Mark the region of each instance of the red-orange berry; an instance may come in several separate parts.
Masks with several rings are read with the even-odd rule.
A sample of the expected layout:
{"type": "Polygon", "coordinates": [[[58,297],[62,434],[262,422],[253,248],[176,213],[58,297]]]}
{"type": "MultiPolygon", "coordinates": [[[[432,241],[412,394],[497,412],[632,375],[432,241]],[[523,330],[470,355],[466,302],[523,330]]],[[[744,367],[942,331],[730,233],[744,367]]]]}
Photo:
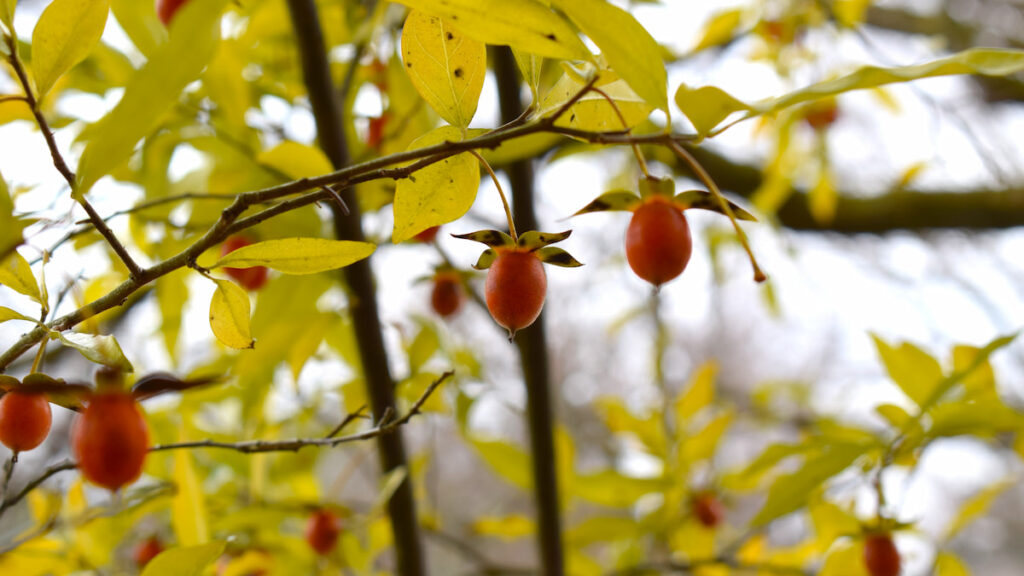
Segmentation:
{"type": "Polygon", "coordinates": [[[434,283],[431,296],[431,303],[432,307],[436,313],[443,317],[448,317],[456,313],[461,307],[464,296],[463,289],[459,275],[454,272],[441,272],[434,276],[434,283]]]}
{"type": "Polygon", "coordinates": [[[806,123],[816,130],[822,130],[830,126],[835,123],[839,116],[839,109],[834,100],[822,100],[810,104],[805,112],[804,119],[806,123]]]}
{"type": "Polygon", "coordinates": [[[534,253],[517,249],[497,248],[497,256],[489,268],[485,285],[485,296],[488,309],[496,322],[510,331],[510,336],[514,336],[515,332],[532,324],[540,314],[545,300],[546,290],[546,276],[541,261],[534,253]]]}
{"type": "Polygon", "coordinates": [[[0,442],[14,452],[21,452],[34,449],[44,441],[50,430],[52,419],[51,407],[45,395],[36,393],[17,391],[12,391],[5,394],[0,400],[0,442]]]}
{"type": "Polygon", "coordinates": [[[657,286],[675,278],[684,270],[691,256],[692,242],[688,224],[681,210],[667,199],[655,197],[648,200],[635,210],[627,230],[626,239],[626,254],[628,263],[637,276],[657,286]]]}
{"type": "Polygon", "coordinates": [[[890,535],[886,533],[869,535],[865,542],[864,553],[864,562],[869,574],[873,576],[899,576],[901,559],[898,551],[890,535]]]}
{"type": "Polygon", "coordinates": [[[375,150],[379,150],[383,141],[386,127],[388,120],[388,115],[385,111],[380,117],[373,117],[369,119],[369,123],[366,144],[367,142],[367,146],[375,150]]]}
{"type": "Polygon", "coordinates": [[[102,392],[92,396],[88,401],[84,410],[78,417],[72,429],[72,449],[81,472],[85,478],[94,484],[114,491],[137,480],[141,474],[149,446],[149,431],[141,409],[130,394],[122,392],[102,392]]]}
{"type": "MultiPolygon", "coordinates": [[[[266,267],[260,266],[255,266],[248,268],[237,268],[227,267],[223,268],[224,272],[247,290],[252,291],[258,290],[264,286],[268,279],[268,271],[266,267]]],[[[223,256],[238,249],[253,244],[248,238],[238,235],[229,237],[222,245],[221,254],[223,256]]]]}
{"type": "Polygon", "coordinates": [[[334,514],[327,510],[319,510],[308,520],[305,532],[305,536],[307,541],[314,551],[321,555],[325,555],[331,552],[335,546],[341,531],[338,519],[334,514]]]}
{"type": "Polygon", "coordinates": [[[137,544],[133,552],[133,558],[136,564],[140,569],[150,562],[154,558],[163,551],[163,547],[159,539],[155,537],[151,537],[137,544]]]}
{"type": "Polygon", "coordinates": [[[720,524],[724,516],[724,511],[721,503],[712,493],[702,493],[694,498],[693,503],[693,512],[695,516],[702,525],[709,528],[713,528],[720,524]]]}
{"type": "Polygon", "coordinates": [[[188,0],[156,0],[156,11],[159,18],[165,26],[169,26],[173,18],[177,12],[188,0]]]}
{"type": "Polygon", "coordinates": [[[433,226],[426,229],[417,234],[413,238],[417,241],[423,243],[429,243],[434,241],[438,233],[440,226],[433,226]]]}

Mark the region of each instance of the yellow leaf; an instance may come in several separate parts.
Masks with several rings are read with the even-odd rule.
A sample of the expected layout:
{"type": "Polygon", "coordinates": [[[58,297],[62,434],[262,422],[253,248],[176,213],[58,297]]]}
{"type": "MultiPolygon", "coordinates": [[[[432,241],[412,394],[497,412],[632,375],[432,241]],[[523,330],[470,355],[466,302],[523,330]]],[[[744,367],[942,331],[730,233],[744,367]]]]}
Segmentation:
{"type": "Polygon", "coordinates": [[[112,12],[118,23],[138,50],[149,60],[161,45],[166,43],[168,36],[167,31],[163,24],[158,18],[154,8],[155,2],[140,2],[136,0],[112,0],[111,5],[112,12]]]}
{"type": "Polygon", "coordinates": [[[82,134],[87,142],[79,163],[77,193],[84,194],[98,180],[118,167],[129,158],[138,142],[153,131],[163,117],[175,104],[188,84],[195,80],[214,55],[220,36],[221,14],[228,0],[205,0],[201,2],[186,2],[178,12],[171,24],[170,41],[161,45],[140,71],[136,72],[128,84],[119,103],[98,123],[82,134]]]}
{"type": "Polygon", "coordinates": [[[928,163],[924,161],[920,161],[912,164],[904,170],[898,182],[895,186],[895,189],[900,190],[908,188],[911,183],[918,178],[923,171],[928,168],[928,163]]]}
{"type": "Polygon", "coordinates": [[[284,141],[273,148],[260,153],[257,158],[258,162],[292,179],[310,178],[333,172],[333,167],[329,160],[321,149],[292,141],[284,141]]]}
{"type": "Polygon", "coordinates": [[[823,167],[820,171],[818,180],[814,187],[809,191],[808,198],[810,212],[816,223],[823,225],[827,225],[832,222],[835,216],[838,199],[838,195],[833,183],[830,172],[827,167],[823,167]]]}
{"type": "MultiPolygon", "coordinates": [[[[963,381],[965,388],[970,395],[976,395],[995,391],[995,375],[991,364],[986,359],[964,376],[963,381]]],[[[966,371],[971,367],[982,352],[981,348],[965,345],[958,345],[953,348],[952,355],[953,370],[957,373],[966,371]]]]}
{"type": "Polygon", "coordinates": [[[4,285],[18,292],[31,298],[37,302],[42,303],[42,298],[38,284],[32,272],[31,267],[26,259],[14,250],[3,262],[0,266],[0,285],[4,285]]]}
{"type": "Polygon", "coordinates": [[[30,317],[21,314],[9,308],[0,306],[0,323],[2,323],[11,320],[21,320],[35,323],[37,321],[30,317]]]}
{"type": "Polygon", "coordinates": [[[463,129],[467,128],[475,113],[486,72],[486,47],[484,43],[469,38],[439,17],[415,10],[407,16],[402,35],[402,55],[405,68],[415,88],[437,113],[450,124],[463,129]]]}
{"type": "Polygon", "coordinates": [[[947,531],[947,540],[951,539],[970,523],[987,512],[998,497],[1009,488],[1016,484],[1011,481],[1002,481],[986,488],[971,498],[961,506],[956,518],[952,521],[947,531]]]}
{"type": "Polygon", "coordinates": [[[971,572],[963,562],[957,556],[950,552],[946,551],[941,551],[936,560],[936,576],[971,576],[971,572]]]}
{"type": "Polygon", "coordinates": [[[677,397],[675,404],[676,425],[681,429],[687,425],[690,418],[703,408],[713,402],[715,393],[714,382],[718,368],[714,361],[708,361],[697,369],[691,378],[688,388],[677,397]]]}
{"type": "Polygon", "coordinates": [[[836,0],[833,5],[832,9],[838,22],[847,27],[855,27],[863,22],[866,11],[873,0],[836,0]]]}
{"type": "Polygon", "coordinates": [[[507,45],[522,51],[556,59],[590,59],[591,55],[572,28],[557,14],[535,0],[396,0],[412,8],[444,18],[475,40],[495,45],[507,45]]]}
{"type": "MultiPolygon", "coordinates": [[[[202,488],[193,466],[191,452],[187,450],[176,450],[174,454],[174,479],[176,490],[171,506],[172,524],[178,542],[184,546],[194,546],[207,543],[209,539],[206,510],[202,488]]],[[[183,430],[181,440],[185,440],[183,430]]]]}
{"type": "Polygon", "coordinates": [[[524,80],[530,88],[534,103],[539,102],[539,88],[541,77],[543,62],[543,57],[527,53],[513,49],[513,55],[524,80]]]}
{"type": "Polygon", "coordinates": [[[523,489],[528,489],[533,483],[530,475],[531,465],[530,457],[519,446],[500,440],[484,440],[470,439],[471,443],[480,455],[496,474],[514,485],[523,489]]]}
{"type": "Polygon", "coordinates": [[[32,40],[32,66],[39,98],[42,99],[61,76],[77,64],[82,62],[99,41],[105,27],[110,4],[109,0],[53,0],[42,13],[34,29],[32,40]]]}
{"type": "Polygon", "coordinates": [[[249,297],[245,290],[231,282],[226,280],[215,280],[217,288],[211,300],[209,316],[211,328],[217,339],[227,346],[238,349],[247,349],[255,347],[250,332],[250,304],[249,297]]]}
{"type": "Polygon", "coordinates": [[[731,423],[733,415],[729,412],[712,420],[706,427],[696,434],[685,439],[679,446],[679,458],[681,462],[693,463],[711,458],[721,438],[731,423]]]}
{"type": "Polygon", "coordinates": [[[499,538],[505,541],[512,541],[532,535],[535,531],[535,524],[531,518],[521,515],[509,515],[511,516],[498,517],[486,516],[478,518],[472,525],[473,531],[477,534],[499,538]]]}
{"type": "Polygon", "coordinates": [[[553,5],[568,15],[599,48],[612,69],[618,73],[638,95],[652,105],[668,113],[667,84],[667,74],[660,47],[647,30],[628,12],[604,0],[552,0],[553,5]]]}
{"type": "Polygon", "coordinates": [[[704,28],[703,36],[696,46],[694,50],[699,51],[709,47],[715,46],[727,43],[734,37],[736,29],[741,24],[741,18],[743,13],[741,9],[733,9],[720,12],[714,15],[704,28]]]}
{"type": "MultiPolygon", "coordinates": [[[[400,180],[397,185],[394,206],[395,223],[392,238],[393,242],[399,243],[432,226],[444,224],[456,220],[467,212],[475,200],[479,186],[479,170],[476,158],[469,153],[462,153],[432,164],[416,172],[408,178],[400,180]]],[[[461,140],[461,133],[456,127],[446,126],[437,129],[419,138],[410,145],[410,150],[430,146],[444,142],[461,140]]]]}
{"type": "Polygon", "coordinates": [[[706,86],[695,89],[683,84],[676,90],[675,101],[678,107],[694,126],[699,134],[706,135],[733,113],[752,110],[749,105],[733,97],[719,88],[712,86],[706,86]]]}
{"type": "Polygon", "coordinates": [[[220,259],[213,267],[223,267],[246,268],[257,266],[265,266],[287,274],[298,275],[312,274],[344,267],[370,256],[377,249],[374,244],[366,242],[340,241],[317,238],[283,238],[256,243],[231,252],[220,259]]]}
{"type": "MultiPolygon", "coordinates": [[[[559,118],[556,125],[590,131],[618,131],[624,129],[622,121],[608,102],[602,95],[591,92],[581,98],[559,118]]],[[[602,81],[597,84],[616,104],[625,119],[627,126],[632,128],[647,119],[654,107],[634,92],[627,83],[610,71],[601,71],[602,81]]],[[[567,73],[548,91],[542,101],[538,112],[538,116],[549,116],[558,110],[585,86],[572,75],[567,73]]]]}
{"type": "Polygon", "coordinates": [[[897,348],[891,346],[876,336],[872,336],[879,354],[891,379],[919,406],[923,406],[930,398],[944,377],[938,361],[911,343],[904,342],[897,348]]]}
{"type": "Polygon", "coordinates": [[[7,29],[13,31],[13,17],[15,12],[17,0],[0,0],[0,22],[2,22],[6,25],[7,29]]]}
{"type": "Polygon", "coordinates": [[[141,576],[201,576],[209,566],[221,556],[225,547],[224,542],[215,542],[208,544],[175,548],[164,551],[148,563],[143,571],[141,576]]]}
{"type": "Polygon", "coordinates": [[[119,368],[126,372],[133,372],[133,366],[126,357],[114,336],[110,335],[96,335],[71,332],[66,333],[56,333],[62,344],[76,349],[86,358],[94,362],[108,366],[119,368]]]}
{"type": "Polygon", "coordinates": [[[863,541],[855,541],[846,539],[839,542],[829,550],[818,576],[869,576],[863,560],[864,548],[863,541]]]}

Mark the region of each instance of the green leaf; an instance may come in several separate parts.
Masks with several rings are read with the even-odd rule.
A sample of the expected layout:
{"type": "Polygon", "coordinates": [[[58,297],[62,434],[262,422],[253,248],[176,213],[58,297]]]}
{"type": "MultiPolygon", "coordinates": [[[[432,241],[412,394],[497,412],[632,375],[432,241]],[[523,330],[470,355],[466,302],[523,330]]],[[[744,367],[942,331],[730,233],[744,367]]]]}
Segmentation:
{"type": "Polygon", "coordinates": [[[512,51],[517,65],[524,80],[530,88],[534,105],[540,102],[539,88],[540,84],[543,65],[543,57],[513,49],[512,51]]]}
{"type": "Polygon", "coordinates": [[[439,16],[450,22],[468,36],[480,42],[495,45],[507,45],[521,51],[557,59],[590,59],[591,55],[572,28],[558,15],[537,0],[396,0],[410,7],[439,16]]]}
{"type": "Polygon", "coordinates": [[[534,230],[530,230],[519,235],[517,245],[521,247],[536,249],[565,240],[571,235],[571,230],[558,233],[547,233],[534,230]]]}
{"type": "Polygon", "coordinates": [[[218,286],[211,299],[209,318],[212,331],[219,341],[229,347],[237,349],[250,349],[254,347],[255,342],[251,336],[250,329],[251,316],[249,296],[245,290],[230,281],[214,279],[218,286]]]}
{"type": "Polygon", "coordinates": [[[126,357],[114,336],[110,335],[96,335],[72,332],[64,333],[51,332],[51,337],[55,336],[62,344],[76,349],[86,358],[93,362],[121,369],[125,372],[133,372],[133,367],[126,357]]]}
{"type": "Polygon", "coordinates": [[[166,43],[168,36],[167,30],[157,16],[154,7],[155,3],[132,0],[112,0],[111,5],[112,12],[118,23],[138,50],[148,59],[155,53],[160,45],[166,43]]]}
{"type": "Polygon", "coordinates": [[[620,517],[599,516],[589,518],[577,524],[567,531],[565,536],[567,544],[576,548],[581,548],[599,543],[606,544],[624,541],[634,541],[644,535],[641,527],[634,519],[626,517],[620,517]]]}
{"type": "Polygon", "coordinates": [[[32,40],[32,66],[39,98],[43,98],[62,75],[76,65],[84,60],[99,41],[105,27],[110,5],[110,0],[53,0],[42,13],[34,29],[32,40]]]}
{"type": "Polygon", "coordinates": [[[718,369],[717,363],[710,361],[700,366],[694,373],[687,388],[678,395],[675,402],[675,420],[677,428],[684,429],[689,423],[690,419],[702,409],[713,402],[715,394],[714,384],[718,369]]]}
{"type": "Polygon", "coordinates": [[[185,2],[172,22],[169,42],[160,46],[140,71],[136,72],[126,87],[120,102],[96,125],[82,135],[87,141],[79,165],[77,192],[84,195],[98,179],[108,174],[128,159],[139,141],[153,131],[167,112],[173,107],[188,85],[195,80],[213,57],[220,38],[221,13],[229,0],[205,0],[201,2],[185,2]]]}
{"type": "Polygon", "coordinates": [[[497,256],[497,252],[490,248],[489,248],[482,252],[477,261],[473,266],[474,269],[479,270],[485,270],[490,268],[497,256]]]}
{"type": "Polygon", "coordinates": [[[951,522],[947,531],[946,540],[950,540],[954,537],[964,528],[976,519],[986,514],[998,497],[1008,489],[1015,486],[1017,482],[1004,480],[985,488],[962,505],[955,519],[951,522]]]}
{"type": "Polygon", "coordinates": [[[826,481],[847,468],[866,451],[866,446],[854,444],[841,444],[826,447],[821,453],[808,457],[798,471],[781,476],[774,481],[769,490],[765,504],[751,522],[753,526],[762,526],[775,519],[793,512],[804,506],[814,491],[826,481]]]}
{"type": "Polygon", "coordinates": [[[710,459],[714,454],[719,442],[733,420],[733,413],[725,413],[715,418],[703,429],[692,436],[685,438],[679,445],[679,462],[692,463],[710,459]]]}
{"type": "Polygon", "coordinates": [[[631,191],[619,190],[615,190],[603,194],[572,215],[575,216],[588,213],[607,211],[631,211],[640,204],[641,198],[635,193],[631,191]]]}
{"type": "Polygon", "coordinates": [[[515,246],[515,242],[509,235],[497,230],[482,230],[465,234],[453,234],[454,238],[464,239],[482,243],[490,247],[495,248],[504,246],[509,247],[515,246]]]}
{"type": "Polygon", "coordinates": [[[407,16],[402,35],[402,53],[404,66],[415,88],[437,113],[450,124],[463,129],[467,128],[475,113],[486,72],[486,47],[484,43],[471,39],[439,17],[414,10],[407,16]]]}
{"type": "Polygon", "coordinates": [[[636,478],[624,475],[614,470],[604,470],[599,472],[576,476],[570,487],[572,496],[603,506],[623,508],[634,506],[639,499],[648,494],[662,492],[670,487],[672,481],[659,478],[636,478]]]}
{"type": "Polygon", "coordinates": [[[29,297],[38,303],[43,304],[39,286],[32,272],[31,267],[27,260],[14,250],[10,255],[6,257],[0,266],[0,285],[4,285],[19,293],[29,297]]]}
{"type": "MultiPolygon", "coordinates": [[[[683,209],[699,209],[711,211],[724,215],[726,214],[717,198],[712,193],[701,190],[691,190],[680,193],[673,198],[673,203],[683,209]]],[[[755,217],[743,208],[731,201],[726,200],[734,215],[738,220],[749,221],[756,221],[755,217]]]]}
{"type": "Polygon", "coordinates": [[[576,260],[573,256],[563,249],[556,247],[550,246],[538,249],[535,253],[538,258],[544,263],[562,267],[571,268],[583,266],[583,264],[576,260]]]}
{"type": "Polygon", "coordinates": [[[292,179],[310,178],[333,172],[333,167],[323,151],[319,148],[292,141],[284,141],[273,148],[260,153],[257,158],[258,162],[292,179]]]}
{"type": "MultiPolygon", "coordinates": [[[[462,153],[432,164],[399,181],[396,187],[394,207],[395,221],[392,240],[397,243],[407,240],[429,227],[449,223],[463,216],[473,204],[479,187],[480,176],[477,158],[468,153],[462,153]]],[[[410,146],[410,150],[427,147],[447,141],[461,141],[461,133],[456,127],[446,126],[434,130],[415,140],[410,146]]]]}
{"type": "Polygon", "coordinates": [[[661,48],[647,30],[628,12],[604,0],[552,0],[553,6],[567,14],[597,45],[610,66],[625,80],[634,91],[650,104],[668,113],[667,86],[667,72],[663,61],[661,48]]]}
{"type": "Polygon", "coordinates": [[[709,86],[693,88],[683,84],[676,90],[675,101],[678,107],[693,125],[699,135],[706,135],[728,117],[736,112],[747,111],[751,110],[751,106],[733,97],[717,87],[709,86]]]}
{"type": "Polygon", "coordinates": [[[496,440],[489,440],[469,439],[472,445],[492,470],[500,477],[517,487],[526,490],[532,486],[532,480],[530,474],[532,464],[529,455],[518,446],[504,441],[496,440]]]}
{"type": "Polygon", "coordinates": [[[316,238],[283,238],[251,244],[229,253],[221,258],[213,267],[247,268],[257,266],[265,266],[286,274],[299,275],[312,274],[344,267],[370,256],[376,249],[375,245],[367,242],[341,241],[316,238]]]}
{"type": "Polygon", "coordinates": [[[34,323],[36,322],[36,320],[27,316],[21,314],[9,308],[0,306],[0,323],[6,322],[10,320],[21,320],[34,323]]]}
{"type": "Polygon", "coordinates": [[[938,361],[911,343],[903,343],[897,348],[892,347],[876,335],[872,335],[878,353],[891,379],[903,390],[905,394],[919,406],[924,406],[932,396],[943,379],[943,373],[938,361]]]}
{"type": "Polygon", "coordinates": [[[740,25],[743,13],[743,9],[732,9],[716,13],[704,28],[703,35],[694,50],[699,51],[713,46],[717,46],[729,42],[735,35],[736,30],[740,25]]]}
{"type": "Polygon", "coordinates": [[[209,538],[206,509],[203,490],[194,468],[191,453],[187,450],[176,450],[174,454],[174,465],[173,476],[176,490],[171,505],[171,521],[177,541],[184,546],[194,546],[207,543],[209,538]]]}
{"type": "Polygon", "coordinates": [[[937,405],[930,410],[931,418],[931,426],[927,431],[929,437],[949,437],[963,435],[971,435],[983,437],[989,437],[1001,432],[1008,432],[1019,428],[1024,416],[1008,407],[996,395],[992,394],[973,401],[958,400],[937,405]]]}
{"type": "Polygon", "coordinates": [[[141,576],[202,576],[205,572],[206,568],[215,562],[224,551],[225,543],[221,542],[213,542],[213,543],[196,546],[174,548],[164,551],[147,564],[141,576]]]}

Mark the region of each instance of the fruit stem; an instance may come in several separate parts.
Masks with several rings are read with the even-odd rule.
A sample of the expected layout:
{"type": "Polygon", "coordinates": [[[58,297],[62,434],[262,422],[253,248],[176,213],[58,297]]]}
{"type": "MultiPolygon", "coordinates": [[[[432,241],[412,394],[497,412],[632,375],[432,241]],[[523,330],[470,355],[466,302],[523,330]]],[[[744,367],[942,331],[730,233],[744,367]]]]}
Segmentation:
{"type": "Polygon", "coordinates": [[[47,337],[40,340],[39,347],[31,368],[31,373],[38,373],[42,368],[45,355],[46,346],[49,340],[47,337]]]}
{"type": "Polygon", "coordinates": [[[4,474],[2,485],[0,485],[0,502],[5,502],[10,481],[13,475],[14,467],[18,460],[18,451],[15,450],[5,465],[4,474]]]}
{"type": "MultiPolygon", "coordinates": [[[[518,242],[518,236],[509,203],[500,182],[492,168],[489,164],[479,153],[474,150],[469,150],[470,153],[477,158],[489,174],[496,187],[501,199],[508,223],[511,237],[518,242]]],[[[513,334],[511,334],[509,339],[511,342],[513,334]]]]}
{"type": "Polygon", "coordinates": [[[715,196],[720,206],[731,222],[743,247],[747,254],[754,271],[754,280],[759,283],[766,281],[767,277],[760,268],[749,244],[747,236],[739,225],[734,212],[716,184],[700,163],[684,148],[677,143],[670,140],[668,145],[676,155],[686,162],[698,177],[715,196]]]}
{"type": "MultiPolygon", "coordinates": [[[[603,97],[610,105],[622,124],[626,134],[632,135],[631,130],[624,116],[614,100],[606,92],[593,85],[590,89],[603,97]]],[[[645,158],[637,142],[631,142],[631,146],[638,162],[638,164],[645,178],[651,178],[645,158]]]]}

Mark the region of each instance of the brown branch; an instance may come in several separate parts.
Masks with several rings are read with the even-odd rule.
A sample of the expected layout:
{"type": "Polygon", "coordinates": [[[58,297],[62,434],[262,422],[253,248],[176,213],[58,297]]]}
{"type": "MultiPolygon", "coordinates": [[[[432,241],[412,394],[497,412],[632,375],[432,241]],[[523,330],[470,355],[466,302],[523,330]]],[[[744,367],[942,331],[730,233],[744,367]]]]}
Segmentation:
{"type": "Polygon", "coordinates": [[[42,112],[38,101],[31,88],[31,84],[20,58],[17,43],[13,36],[7,35],[6,40],[11,53],[8,59],[25,93],[24,100],[30,108],[44,138],[51,154],[54,166],[67,182],[72,192],[72,196],[84,209],[95,227],[105,239],[129,271],[131,277],[137,277],[142,271],[138,264],[134,261],[124,246],[116,237],[83,194],[77,193],[75,175],[68,166],[58,148],[53,134],[42,112]]]}

